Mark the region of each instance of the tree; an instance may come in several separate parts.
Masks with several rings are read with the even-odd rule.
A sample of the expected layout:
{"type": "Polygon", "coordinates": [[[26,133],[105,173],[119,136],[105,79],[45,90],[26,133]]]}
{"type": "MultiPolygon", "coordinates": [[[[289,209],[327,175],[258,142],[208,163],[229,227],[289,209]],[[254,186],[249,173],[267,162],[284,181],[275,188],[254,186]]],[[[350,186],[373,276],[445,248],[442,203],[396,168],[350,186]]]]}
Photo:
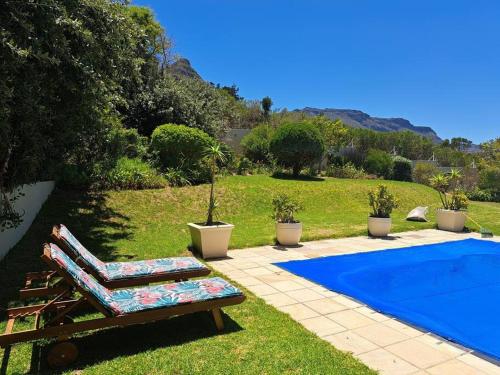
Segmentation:
{"type": "Polygon", "coordinates": [[[283,125],[276,130],[270,142],[270,152],[276,159],[279,164],[287,168],[292,168],[294,177],[299,176],[301,169],[305,166],[319,160],[322,156],[324,152],[324,142],[320,132],[316,127],[309,123],[292,123],[283,125]]]}
{"type": "Polygon", "coordinates": [[[249,159],[254,162],[270,162],[270,142],[272,138],[274,130],[270,125],[266,124],[262,124],[252,129],[247,135],[245,135],[241,141],[241,145],[244,151],[245,156],[249,159]]]}
{"type": "Polygon", "coordinates": [[[3,2],[0,14],[0,74],[1,78],[0,113],[1,140],[0,145],[0,188],[2,195],[20,184],[36,181],[41,175],[52,176],[57,165],[68,163],[77,165],[82,169],[87,169],[100,158],[105,147],[106,133],[119,123],[116,108],[124,103],[123,87],[132,87],[141,81],[140,71],[144,61],[136,56],[140,29],[125,13],[126,6],[120,2],[47,0],[43,2],[15,1],[3,2]]]}
{"type": "Polygon", "coordinates": [[[270,115],[271,108],[273,104],[272,99],[268,96],[267,96],[263,98],[261,102],[261,105],[264,115],[265,118],[268,119],[270,115]]]}
{"type": "Polygon", "coordinates": [[[467,150],[472,145],[472,141],[462,137],[456,137],[451,139],[450,143],[450,147],[456,150],[463,151],[467,150]]]}
{"type": "Polygon", "coordinates": [[[166,123],[181,124],[200,129],[212,136],[218,136],[224,133],[230,122],[234,99],[230,98],[227,94],[202,80],[182,77],[176,77],[166,74],[157,80],[151,88],[146,88],[136,96],[130,104],[123,121],[127,127],[136,128],[142,135],[149,136],[157,126],[166,123]]]}

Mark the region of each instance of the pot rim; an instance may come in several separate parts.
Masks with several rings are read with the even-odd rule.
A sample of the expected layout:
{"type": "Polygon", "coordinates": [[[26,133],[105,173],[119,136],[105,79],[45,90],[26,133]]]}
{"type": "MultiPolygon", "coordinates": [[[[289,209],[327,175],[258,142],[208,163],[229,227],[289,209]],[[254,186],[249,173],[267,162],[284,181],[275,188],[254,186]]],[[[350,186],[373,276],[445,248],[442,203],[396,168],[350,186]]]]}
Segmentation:
{"type": "Polygon", "coordinates": [[[218,224],[218,225],[207,226],[202,223],[195,223],[191,222],[186,224],[189,226],[198,229],[206,229],[204,230],[216,229],[221,228],[219,229],[234,228],[234,225],[232,224],[219,221],[218,224]]]}

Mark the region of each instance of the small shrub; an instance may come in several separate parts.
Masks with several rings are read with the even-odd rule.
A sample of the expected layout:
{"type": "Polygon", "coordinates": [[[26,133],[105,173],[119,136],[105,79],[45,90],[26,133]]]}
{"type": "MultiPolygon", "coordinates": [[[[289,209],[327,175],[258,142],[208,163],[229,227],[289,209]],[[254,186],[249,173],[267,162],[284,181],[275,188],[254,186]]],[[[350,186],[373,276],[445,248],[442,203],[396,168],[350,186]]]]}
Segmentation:
{"type": "Polygon", "coordinates": [[[468,205],[468,199],[464,192],[459,188],[458,184],[462,176],[458,171],[452,170],[450,174],[438,174],[430,179],[430,185],[437,190],[444,209],[449,210],[457,210],[466,209],[468,205]]]}
{"type": "Polygon", "coordinates": [[[393,161],[391,155],[381,150],[375,149],[370,149],[367,155],[365,162],[365,169],[369,172],[385,178],[385,179],[389,179],[392,177],[393,161]]]}
{"type": "Polygon", "coordinates": [[[277,163],[286,168],[292,168],[294,177],[297,177],[304,166],[310,165],[315,161],[319,160],[323,156],[324,150],[324,143],[318,128],[308,123],[293,123],[283,125],[277,129],[272,138],[270,144],[270,151],[277,163]]]}
{"type": "Polygon", "coordinates": [[[157,153],[160,165],[163,170],[167,170],[167,168],[180,168],[185,171],[190,169],[197,168],[203,156],[203,153],[206,148],[214,144],[214,139],[201,130],[182,125],[167,124],[156,127],[152,135],[150,148],[153,152],[157,153]]]}
{"type": "Polygon", "coordinates": [[[124,157],[119,159],[115,167],[96,178],[97,181],[93,187],[105,189],[114,189],[118,190],[127,189],[135,190],[159,188],[167,186],[167,180],[157,173],[156,170],[147,163],[139,159],[132,159],[124,157]]]}
{"type": "Polygon", "coordinates": [[[393,162],[392,179],[399,181],[412,181],[412,165],[410,160],[400,156],[395,156],[393,158],[393,162]]]}
{"type": "Polygon", "coordinates": [[[237,173],[240,175],[244,175],[250,173],[252,168],[252,163],[248,158],[244,157],[239,160],[237,168],[237,173]]]}
{"type": "Polygon", "coordinates": [[[173,168],[169,168],[165,171],[164,176],[170,186],[177,187],[191,185],[191,182],[190,182],[188,177],[185,172],[180,169],[173,168]]]}
{"type": "Polygon", "coordinates": [[[282,193],[274,197],[272,201],[273,209],[273,213],[272,218],[276,220],[279,223],[298,223],[293,216],[304,208],[296,201],[286,194],[282,193]]]}
{"type": "Polygon", "coordinates": [[[333,164],[329,166],[326,171],[326,175],[330,177],[340,178],[353,179],[362,179],[368,177],[363,168],[357,168],[350,162],[345,163],[347,164],[341,165],[337,165],[333,164]]]}
{"type": "Polygon", "coordinates": [[[482,189],[486,189],[491,191],[495,195],[500,195],[500,167],[494,166],[489,166],[480,171],[479,175],[480,179],[479,186],[482,189]]]}
{"type": "Polygon", "coordinates": [[[268,163],[270,160],[270,143],[274,130],[272,127],[266,124],[258,126],[254,128],[246,135],[245,135],[241,141],[241,145],[243,149],[245,156],[249,159],[254,162],[259,162],[268,163]]]}
{"type": "Polygon", "coordinates": [[[129,158],[141,158],[146,156],[147,152],[147,137],[139,135],[136,129],[127,129],[120,126],[115,128],[107,135],[108,139],[107,140],[108,156],[119,158],[125,156],[129,158]]]}
{"type": "Polygon", "coordinates": [[[372,208],[371,217],[384,218],[389,218],[394,208],[397,208],[399,204],[398,200],[394,196],[394,195],[388,192],[387,186],[383,185],[379,185],[375,190],[369,192],[368,195],[370,207],[372,208]]]}
{"type": "Polygon", "coordinates": [[[467,198],[473,201],[493,202],[497,202],[500,201],[500,197],[499,195],[495,195],[492,191],[488,190],[483,190],[476,187],[476,188],[470,191],[467,191],[466,194],[467,198]]]}
{"type": "Polygon", "coordinates": [[[420,184],[426,185],[430,186],[430,179],[435,175],[439,173],[439,170],[434,164],[425,162],[417,162],[414,168],[412,173],[413,181],[420,184]]]}

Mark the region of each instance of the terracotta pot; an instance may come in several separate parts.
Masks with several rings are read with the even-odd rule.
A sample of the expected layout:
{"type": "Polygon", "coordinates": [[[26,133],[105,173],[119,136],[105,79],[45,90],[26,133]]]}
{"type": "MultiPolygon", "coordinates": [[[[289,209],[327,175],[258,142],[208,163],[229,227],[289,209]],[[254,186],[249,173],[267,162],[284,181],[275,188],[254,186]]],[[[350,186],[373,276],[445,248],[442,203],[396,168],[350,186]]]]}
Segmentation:
{"type": "Polygon", "coordinates": [[[376,237],[386,237],[389,233],[391,228],[392,222],[391,218],[387,218],[369,217],[368,220],[368,230],[370,235],[376,237]]]}
{"type": "Polygon", "coordinates": [[[276,223],[276,233],[277,241],[282,245],[286,246],[290,246],[297,245],[300,240],[302,232],[302,223],[298,222],[296,223],[276,223]]]}
{"type": "Polygon", "coordinates": [[[234,225],[226,223],[220,222],[212,226],[206,226],[202,224],[188,223],[189,230],[191,235],[192,245],[204,259],[226,257],[231,235],[234,225]]]}
{"type": "Polygon", "coordinates": [[[465,225],[466,219],[466,214],[462,211],[451,210],[443,209],[437,209],[437,221],[438,229],[442,230],[455,232],[459,232],[463,231],[465,225]]]}

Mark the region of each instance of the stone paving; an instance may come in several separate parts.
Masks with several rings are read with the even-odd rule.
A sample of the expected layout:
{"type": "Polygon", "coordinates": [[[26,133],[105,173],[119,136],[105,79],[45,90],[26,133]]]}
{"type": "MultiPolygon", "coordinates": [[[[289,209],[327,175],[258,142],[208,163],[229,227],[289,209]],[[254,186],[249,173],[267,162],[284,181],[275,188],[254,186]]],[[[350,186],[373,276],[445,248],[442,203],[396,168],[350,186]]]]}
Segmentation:
{"type": "MultiPolygon", "coordinates": [[[[246,288],[279,310],[288,314],[305,327],[340,350],[351,353],[367,365],[383,374],[500,374],[500,364],[476,356],[472,351],[426,332],[422,331],[377,312],[366,306],[348,297],[328,290],[303,278],[294,275],[272,264],[276,262],[411,246],[470,238],[480,238],[476,233],[454,233],[428,229],[394,234],[388,239],[377,239],[364,236],[357,237],[306,242],[299,247],[290,248],[273,246],[267,246],[229,251],[228,258],[209,262],[212,267],[246,288]]],[[[492,240],[500,241],[498,236],[492,240]]]]}

